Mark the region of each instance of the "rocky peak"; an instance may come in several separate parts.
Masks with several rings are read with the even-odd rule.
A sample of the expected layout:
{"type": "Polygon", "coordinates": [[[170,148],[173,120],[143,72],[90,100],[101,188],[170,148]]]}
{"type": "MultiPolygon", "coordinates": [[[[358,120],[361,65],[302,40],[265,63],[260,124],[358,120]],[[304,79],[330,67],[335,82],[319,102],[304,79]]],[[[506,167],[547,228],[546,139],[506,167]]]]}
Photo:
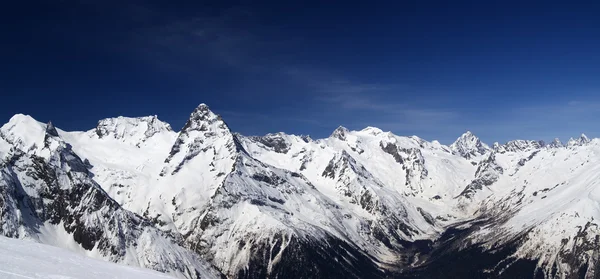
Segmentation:
{"type": "Polygon", "coordinates": [[[555,138],[549,145],[548,143],[548,147],[553,148],[558,148],[563,147],[563,143],[561,142],[559,138],[555,138]]]}
{"type": "Polygon", "coordinates": [[[300,137],[305,143],[309,143],[313,141],[313,139],[309,136],[311,135],[301,135],[300,137]]]}
{"type": "Polygon", "coordinates": [[[259,142],[267,148],[272,150],[278,153],[286,153],[289,151],[291,144],[285,137],[286,135],[282,133],[271,134],[271,133],[264,136],[257,136],[249,137],[249,139],[255,142],[259,142]]]}
{"type": "Polygon", "coordinates": [[[342,126],[340,126],[334,130],[330,137],[339,139],[340,140],[346,140],[346,136],[349,132],[350,131],[346,128],[342,126]]]}
{"type": "Polygon", "coordinates": [[[579,140],[581,141],[579,142],[586,144],[590,142],[590,140],[586,135],[582,133],[580,136],[579,140]]]}
{"type": "Polygon", "coordinates": [[[479,138],[469,131],[467,131],[458,138],[454,143],[450,145],[450,149],[455,153],[467,159],[469,159],[474,156],[478,156],[482,155],[486,153],[490,150],[489,146],[481,142],[479,138]]]}
{"type": "Polygon", "coordinates": [[[55,127],[51,121],[46,125],[46,134],[50,136],[57,137],[59,136],[57,131],[55,127]]]}
{"type": "Polygon", "coordinates": [[[49,148],[53,141],[57,140],[60,138],[58,133],[55,127],[52,123],[53,122],[48,122],[48,123],[46,126],[44,138],[44,146],[48,148],[49,148]]]}
{"type": "Polygon", "coordinates": [[[163,176],[169,172],[173,175],[180,170],[186,162],[191,160],[198,155],[202,153],[213,158],[212,160],[216,160],[226,158],[233,159],[238,150],[245,152],[239,141],[230,130],[226,123],[222,120],[220,116],[214,113],[204,104],[200,104],[191,114],[187,122],[180,132],[168,156],[165,160],[167,164],[161,173],[163,176]]]}
{"type": "Polygon", "coordinates": [[[545,142],[540,140],[539,141],[533,140],[512,140],[503,145],[499,146],[495,149],[496,152],[501,153],[510,152],[529,151],[539,149],[545,146],[546,146],[545,142]]]}
{"type": "Polygon", "coordinates": [[[567,144],[568,147],[577,146],[582,146],[587,144],[591,141],[590,140],[586,135],[582,133],[579,138],[576,139],[572,138],[571,137],[567,144]]]}
{"type": "Polygon", "coordinates": [[[180,132],[198,131],[221,130],[228,130],[227,126],[222,120],[220,116],[212,112],[206,104],[200,104],[191,114],[188,120],[185,125],[180,132]]]}

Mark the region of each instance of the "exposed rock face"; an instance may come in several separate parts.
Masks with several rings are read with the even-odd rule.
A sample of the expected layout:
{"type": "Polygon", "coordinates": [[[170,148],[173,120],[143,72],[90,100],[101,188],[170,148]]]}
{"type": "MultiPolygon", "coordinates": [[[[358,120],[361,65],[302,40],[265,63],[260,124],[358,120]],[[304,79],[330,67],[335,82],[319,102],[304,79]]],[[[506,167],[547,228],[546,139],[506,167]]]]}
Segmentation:
{"type": "Polygon", "coordinates": [[[487,158],[479,163],[477,169],[475,173],[475,179],[468,185],[465,188],[460,194],[459,196],[470,198],[474,196],[477,191],[483,189],[483,187],[493,185],[491,184],[495,183],[504,172],[504,170],[496,161],[496,155],[493,151],[487,158]]]}
{"type": "MultiPolygon", "coordinates": [[[[260,143],[271,150],[278,153],[288,153],[290,146],[289,148],[290,143],[288,143],[281,133],[277,134],[268,134],[264,136],[258,137],[248,137],[252,140],[260,143]]],[[[307,142],[310,140],[306,138],[302,138],[307,142]]]]}

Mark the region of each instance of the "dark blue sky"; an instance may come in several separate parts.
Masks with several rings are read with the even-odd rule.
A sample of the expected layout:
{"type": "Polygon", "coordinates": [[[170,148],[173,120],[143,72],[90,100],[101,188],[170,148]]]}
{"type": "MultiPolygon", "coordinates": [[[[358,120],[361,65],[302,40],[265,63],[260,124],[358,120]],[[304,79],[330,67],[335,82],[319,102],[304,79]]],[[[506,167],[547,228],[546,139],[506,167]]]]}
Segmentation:
{"type": "Polygon", "coordinates": [[[418,135],[429,140],[438,139],[447,144],[469,129],[489,143],[517,138],[550,140],[554,136],[566,140],[583,132],[594,137],[600,136],[600,4],[580,1],[410,1],[286,1],[268,2],[248,1],[213,4],[199,1],[121,1],[11,1],[19,3],[3,3],[0,30],[0,93],[0,118],[4,123],[15,113],[28,113],[40,121],[52,120],[58,127],[69,130],[93,129],[98,119],[120,115],[131,116],[157,115],[176,129],[181,128],[192,110],[200,103],[206,103],[226,120],[233,130],[246,134],[261,134],[280,131],[324,137],[339,125],[354,129],[376,126],[400,135],[418,135]]]}

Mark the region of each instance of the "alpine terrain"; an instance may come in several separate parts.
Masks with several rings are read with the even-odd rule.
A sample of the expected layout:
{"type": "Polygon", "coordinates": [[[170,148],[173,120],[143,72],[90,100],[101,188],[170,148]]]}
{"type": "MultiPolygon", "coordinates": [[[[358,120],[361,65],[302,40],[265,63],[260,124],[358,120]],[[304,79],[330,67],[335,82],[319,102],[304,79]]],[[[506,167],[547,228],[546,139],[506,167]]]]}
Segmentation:
{"type": "MultiPolygon", "coordinates": [[[[67,132],[24,115],[14,115],[0,130],[0,235],[12,238],[24,239],[63,248],[94,258],[132,266],[151,269],[182,278],[600,278],[600,139],[588,139],[584,134],[563,143],[557,139],[550,143],[532,140],[518,140],[488,145],[468,131],[449,146],[415,136],[403,137],[371,127],[355,132],[339,126],[328,138],[321,139],[278,133],[261,136],[246,136],[233,132],[222,118],[201,103],[178,132],[155,116],[133,118],[119,117],[100,120],[95,128],[82,132],[67,132]]],[[[0,245],[12,245],[10,241],[1,240],[0,245]]]]}

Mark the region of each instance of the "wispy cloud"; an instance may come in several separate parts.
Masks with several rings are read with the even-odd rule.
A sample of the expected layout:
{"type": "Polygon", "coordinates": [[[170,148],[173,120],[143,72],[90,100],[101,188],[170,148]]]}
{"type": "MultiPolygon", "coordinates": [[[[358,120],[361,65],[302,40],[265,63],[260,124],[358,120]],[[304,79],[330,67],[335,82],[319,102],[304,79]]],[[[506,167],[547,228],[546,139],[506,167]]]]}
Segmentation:
{"type": "Polygon", "coordinates": [[[147,61],[170,71],[176,70],[193,75],[204,69],[212,67],[228,68],[236,71],[249,73],[253,72],[270,71],[278,62],[277,50],[293,44],[295,38],[287,36],[279,36],[276,31],[260,24],[256,15],[250,10],[242,8],[231,8],[219,13],[178,19],[174,21],[167,21],[157,25],[153,25],[136,31],[129,43],[129,48],[139,52],[147,61]]]}
{"type": "MultiPolygon", "coordinates": [[[[593,131],[583,131],[587,127],[593,127],[600,119],[600,103],[583,100],[574,100],[558,103],[551,100],[539,100],[545,104],[499,108],[492,107],[482,115],[471,115],[469,108],[435,104],[423,99],[419,91],[406,84],[372,79],[365,81],[351,77],[333,65],[297,64],[284,50],[294,49],[302,39],[289,34],[282,34],[265,26],[261,26],[253,13],[244,9],[231,9],[221,13],[168,21],[138,30],[131,37],[129,48],[138,52],[149,62],[168,71],[195,76],[211,67],[230,69],[241,73],[246,76],[261,76],[276,80],[277,85],[281,90],[305,95],[303,105],[293,104],[284,108],[284,104],[278,104],[281,108],[253,114],[238,111],[220,112],[226,118],[238,123],[255,122],[280,127],[302,123],[321,128],[332,129],[341,124],[348,125],[358,129],[368,126],[375,126],[401,134],[417,134],[425,138],[449,142],[467,129],[476,132],[489,141],[503,141],[516,138],[549,139],[556,136],[565,138],[583,132],[593,135],[593,131]]],[[[145,18],[151,17],[153,10],[141,9],[145,18]]]]}

